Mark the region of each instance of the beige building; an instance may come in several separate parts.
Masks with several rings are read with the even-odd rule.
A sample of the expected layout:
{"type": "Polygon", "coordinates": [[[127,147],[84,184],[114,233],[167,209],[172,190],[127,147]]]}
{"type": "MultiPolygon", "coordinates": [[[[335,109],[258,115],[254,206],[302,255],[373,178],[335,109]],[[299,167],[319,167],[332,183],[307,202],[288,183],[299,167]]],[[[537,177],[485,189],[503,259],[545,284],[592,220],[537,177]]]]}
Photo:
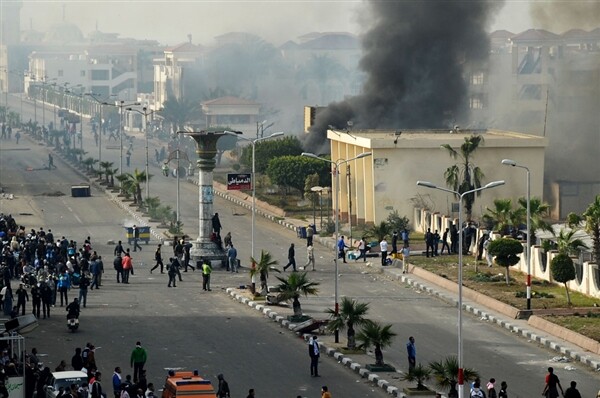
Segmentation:
{"type": "Polygon", "coordinates": [[[415,207],[426,207],[435,212],[452,215],[457,199],[450,194],[438,190],[415,186],[418,180],[424,180],[445,188],[444,170],[460,161],[451,158],[445,149],[439,148],[443,144],[448,144],[458,150],[466,137],[476,133],[484,137],[483,145],[475,152],[472,162],[485,173],[484,184],[496,180],[506,180],[505,185],[483,193],[477,198],[473,207],[473,217],[477,218],[484,212],[487,205],[491,207],[495,198],[517,198],[526,195],[526,170],[500,165],[503,158],[512,159],[529,168],[531,177],[531,196],[541,197],[543,190],[544,151],[547,145],[547,138],[513,132],[494,130],[459,131],[437,130],[367,130],[347,132],[328,130],[331,147],[331,159],[335,161],[353,158],[363,152],[371,152],[372,156],[345,163],[340,169],[340,213],[343,221],[347,221],[351,206],[352,224],[377,223],[386,219],[389,213],[395,210],[402,216],[413,217],[415,207]]]}

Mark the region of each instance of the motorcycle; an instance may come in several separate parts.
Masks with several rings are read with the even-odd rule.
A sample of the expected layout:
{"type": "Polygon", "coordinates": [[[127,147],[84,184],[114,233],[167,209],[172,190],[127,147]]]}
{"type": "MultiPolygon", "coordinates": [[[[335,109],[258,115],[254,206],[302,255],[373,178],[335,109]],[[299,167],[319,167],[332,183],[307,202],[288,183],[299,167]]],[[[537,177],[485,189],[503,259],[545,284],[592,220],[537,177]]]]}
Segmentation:
{"type": "Polygon", "coordinates": [[[78,317],[73,315],[69,315],[67,318],[67,324],[68,328],[71,332],[75,332],[78,328],[79,326],[79,322],[78,317]]]}

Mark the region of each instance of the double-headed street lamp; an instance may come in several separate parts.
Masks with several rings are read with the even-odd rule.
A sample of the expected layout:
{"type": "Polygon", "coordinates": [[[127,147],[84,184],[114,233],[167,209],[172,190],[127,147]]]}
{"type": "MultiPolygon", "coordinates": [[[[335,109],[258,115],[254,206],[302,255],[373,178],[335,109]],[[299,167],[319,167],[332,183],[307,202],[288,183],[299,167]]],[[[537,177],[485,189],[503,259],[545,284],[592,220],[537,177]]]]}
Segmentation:
{"type": "Polygon", "coordinates": [[[462,298],[463,276],[463,244],[462,211],[462,203],[464,196],[480,191],[497,187],[505,184],[506,183],[502,180],[491,182],[482,187],[460,193],[460,192],[441,187],[426,181],[417,181],[417,185],[428,188],[435,189],[451,193],[459,197],[459,242],[458,265],[458,369],[458,398],[464,398],[464,378],[463,355],[462,321],[462,298]]]}
{"type": "MultiPolygon", "coordinates": [[[[320,157],[312,153],[303,152],[301,155],[307,157],[320,160],[331,164],[334,168],[333,172],[335,176],[335,186],[334,191],[336,196],[334,213],[335,225],[335,233],[336,241],[334,245],[334,258],[335,272],[334,295],[334,306],[335,316],[339,315],[339,295],[338,291],[339,277],[338,264],[337,243],[337,239],[339,239],[339,195],[340,191],[339,176],[339,169],[341,165],[346,164],[351,161],[366,157],[371,155],[371,152],[364,152],[350,159],[339,159],[336,161],[320,157]]],[[[339,332],[336,328],[335,333],[335,342],[339,344],[339,332]]]]}
{"type": "Polygon", "coordinates": [[[527,310],[531,310],[531,262],[530,258],[531,252],[531,223],[530,204],[531,200],[530,189],[530,171],[528,167],[519,164],[515,161],[510,159],[504,159],[500,162],[504,165],[521,168],[526,170],[526,190],[527,195],[526,200],[527,202],[526,207],[527,227],[526,246],[527,244],[526,253],[527,276],[526,283],[527,305],[527,310]]]}
{"type": "Polygon", "coordinates": [[[230,131],[224,131],[225,134],[230,135],[243,140],[250,142],[252,149],[252,205],[251,238],[251,255],[254,260],[255,256],[255,226],[256,204],[256,191],[255,168],[255,151],[256,143],[265,140],[281,136],[285,133],[283,132],[277,132],[270,135],[266,137],[262,137],[254,139],[250,139],[239,135],[238,133],[230,131]]]}
{"type": "Polygon", "coordinates": [[[150,110],[149,111],[147,107],[143,107],[142,110],[139,110],[131,108],[125,108],[129,111],[136,112],[144,116],[145,141],[145,153],[146,157],[145,162],[145,170],[146,180],[145,189],[146,199],[150,198],[149,197],[149,164],[148,141],[148,117],[156,112],[161,110],[150,110]]]}
{"type": "Polygon", "coordinates": [[[141,105],[139,102],[127,103],[123,100],[116,102],[115,106],[119,108],[119,124],[120,132],[119,130],[120,147],[119,170],[119,175],[123,174],[122,169],[123,171],[123,136],[124,132],[123,123],[123,113],[124,108],[132,106],[137,106],[141,105]]]}
{"type": "MultiPolygon", "coordinates": [[[[100,108],[99,135],[98,133],[99,138],[98,145],[98,159],[100,164],[102,161],[102,154],[101,150],[102,146],[103,120],[103,105],[109,105],[107,101],[108,99],[103,100],[99,99],[98,95],[94,93],[85,93],[85,95],[90,96],[93,100],[99,104],[100,108]]],[[[109,98],[115,95],[114,94],[110,94],[109,98]]]]}

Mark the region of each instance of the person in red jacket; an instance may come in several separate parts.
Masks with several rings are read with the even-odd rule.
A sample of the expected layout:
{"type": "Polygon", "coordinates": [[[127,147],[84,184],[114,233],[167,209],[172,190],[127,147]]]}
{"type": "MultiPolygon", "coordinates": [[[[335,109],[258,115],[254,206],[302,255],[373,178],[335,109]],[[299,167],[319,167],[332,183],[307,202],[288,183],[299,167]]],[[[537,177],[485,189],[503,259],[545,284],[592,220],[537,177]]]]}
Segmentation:
{"type": "Polygon", "coordinates": [[[129,251],[127,251],[124,256],[122,260],[123,271],[122,282],[123,283],[128,284],[129,282],[129,274],[133,274],[133,270],[132,259],[131,259],[129,251]]]}

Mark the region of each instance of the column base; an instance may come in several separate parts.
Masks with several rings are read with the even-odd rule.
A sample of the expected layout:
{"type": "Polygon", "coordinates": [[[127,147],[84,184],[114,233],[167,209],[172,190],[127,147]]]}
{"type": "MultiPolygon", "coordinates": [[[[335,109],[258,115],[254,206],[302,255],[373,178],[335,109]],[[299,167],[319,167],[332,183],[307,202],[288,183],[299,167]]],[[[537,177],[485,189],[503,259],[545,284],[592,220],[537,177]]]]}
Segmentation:
{"type": "Polygon", "coordinates": [[[190,255],[193,261],[197,261],[203,259],[208,259],[214,267],[214,262],[219,262],[219,266],[226,267],[226,263],[227,259],[225,251],[221,250],[214,242],[210,241],[194,241],[193,246],[190,251],[190,255]]]}

